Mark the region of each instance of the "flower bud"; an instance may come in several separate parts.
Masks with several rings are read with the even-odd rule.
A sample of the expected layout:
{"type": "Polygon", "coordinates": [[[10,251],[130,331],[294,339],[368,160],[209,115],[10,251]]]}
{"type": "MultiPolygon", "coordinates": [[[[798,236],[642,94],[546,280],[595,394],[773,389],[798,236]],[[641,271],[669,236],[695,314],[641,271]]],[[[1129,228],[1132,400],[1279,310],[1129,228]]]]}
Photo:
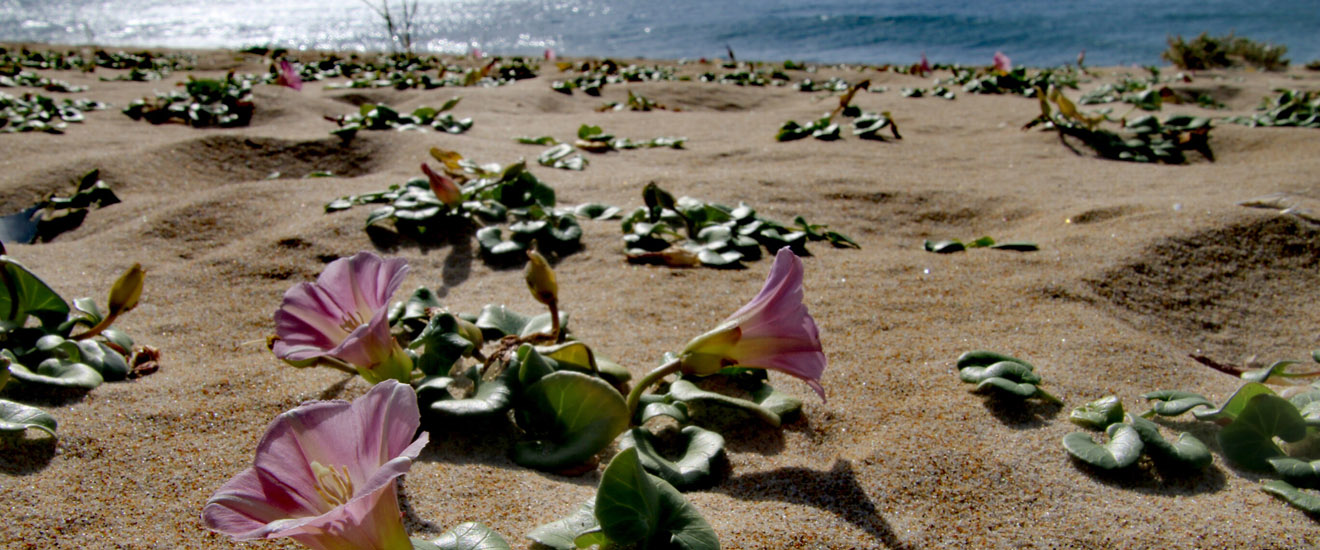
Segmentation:
{"type": "Polygon", "coordinates": [[[534,297],[540,302],[548,306],[557,305],[557,295],[558,289],[555,275],[547,260],[535,250],[529,250],[527,254],[529,259],[525,272],[525,278],[529,289],[534,297]]]}
{"type": "Polygon", "coordinates": [[[135,263],[118,278],[111,289],[109,297],[109,315],[114,316],[134,309],[138,304],[143,288],[144,271],[139,263],[135,263]]]}
{"type": "Polygon", "coordinates": [[[480,350],[484,344],[484,338],[481,329],[474,324],[461,318],[455,317],[456,324],[459,335],[473,344],[473,350],[480,350]]]}
{"type": "Polygon", "coordinates": [[[437,198],[443,203],[452,208],[461,204],[463,200],[462,192],[454,180],[433,170],[425,162],[421,166],[422,171],[426,174],[429,180],[431,189],[437,198]]]}

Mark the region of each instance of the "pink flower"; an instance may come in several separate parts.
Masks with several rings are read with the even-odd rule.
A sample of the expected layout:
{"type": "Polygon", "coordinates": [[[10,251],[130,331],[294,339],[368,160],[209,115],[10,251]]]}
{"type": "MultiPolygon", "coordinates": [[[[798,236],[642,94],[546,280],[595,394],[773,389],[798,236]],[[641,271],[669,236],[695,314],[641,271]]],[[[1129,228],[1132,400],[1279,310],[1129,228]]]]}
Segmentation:
{"type": "Polygon", "coordinates": [[[924,76],[932,71],[932,67],[929,63],[925,53],[922,53],[920,63],[916,66],[914,71],[920,76],[924,76]]]}
{"type": "Polygon", "coordinates": [[[386,380],[351,403],[341,400],[307,402],[275,418],[258,444],[253,464],[223,485],[205,505],[201,515],[207,527],[241,541],[289,537],[315,550],[411,550],[412,546],[402,521],[395,480],[406,473],[430,437],[425,433],[413,439],[421,421],[415,393],[409,386],[386,380]]]}
{"type": "Polygon", "coordinates": [[[1006,73],[1012,71],[1012,64],[1010,58],[998,50],[993,57],[993,65],[995,69],[1006,73]]]}
{"type": "Polygon", "coordinates": [[[553,49],[547,48],[544,51],[544,59],[547,61],[552,61],[556,59],[556,55],[553,49]]]}
{"type": "Polygon", "coordinates": [[[484,52],[478,47],[473,46],[470,51],[470,54],[473,59],[482,59],[484,56],[484,52]]]}
{"type": "Polygon", "coordinates": [[[297,91],[302,90],[302,81],[298,73],[290,62],[286,60],[281,60],[279,64],[279,69],[276,84],[288,87],[297,91]]]}
{"type": "Polygon", "coordinates": [[[779,249],[765,284],[756,297],[714,329],[692,340],[683,351],[679,358],[683,372],[700,375],[711,375],[728,366],[771,369],[802,379],[825,400],[825,394],[819,382],[826,365],[817,326],[803,302],[803,266],[801,260],[786,247],[779,249]]]}
{"type": "Polygon", "coordinates": [[[330,263],[314,284],[302,282],[285,292],[280,309],[274,315],[277,337],[271,349],[279,358],[292,363],[305,363],[328,357],[353,365],[363,377],[373,384],[389,378],[408,382],[412,368],[412,361],[391,334],[387,316],[389,300],[401,284],[409,268],[403,259],[384,259],[369,252],[361,252],[350,258],[341,258],[330,263]]]}
{"type": "Polygon", "coordinates": [[[426,163],[421,163],[421,170],[425,173],[429,180],[431,189],[436,196],[440,201],[448,206],[455,207],[462,203],[463,197],[461,189],[454,180],[442,174],[433,171],[426,163]]]}

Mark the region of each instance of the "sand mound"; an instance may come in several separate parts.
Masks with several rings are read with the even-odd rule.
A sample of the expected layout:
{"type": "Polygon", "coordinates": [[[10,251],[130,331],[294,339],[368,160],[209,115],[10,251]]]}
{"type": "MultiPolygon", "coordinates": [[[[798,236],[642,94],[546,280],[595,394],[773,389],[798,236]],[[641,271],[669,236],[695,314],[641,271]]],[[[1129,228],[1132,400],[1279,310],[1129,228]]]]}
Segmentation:
{"type": "Polygon", "coordinates": [[[1257,354],[1271,361],[1303,344],[1313,344],[1317,315],[1314,306],[1320,295],[1320,229],[1293,216],[1258,216],[1186,236],[1163,239],[1123,265],[1087,282],[1098,294],[1119,307],[1134,324],[1167,333],[1170,338],[1185,345],[1189,353],[1198,351],[1225,360],[1236,361],[1257,354]]]}

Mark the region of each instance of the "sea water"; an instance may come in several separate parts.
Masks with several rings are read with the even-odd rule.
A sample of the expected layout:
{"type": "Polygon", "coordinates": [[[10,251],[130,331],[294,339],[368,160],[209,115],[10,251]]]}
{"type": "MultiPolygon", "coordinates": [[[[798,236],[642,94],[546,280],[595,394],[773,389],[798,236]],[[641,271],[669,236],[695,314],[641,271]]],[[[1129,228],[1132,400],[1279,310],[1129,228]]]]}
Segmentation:
{"type": "MultiPolygon", "coordinates": [[[[739,59],[878,64],[915,62],[924,52],[932,61],[987,65],[996,50],[1009,55],[1015,63],[1042,66],[1073,62],[1084,49],[1088,65],[1159,64],[1168,36],[1231,33],[1287,47],[1294,64],[1320,59],[1320,0],[827,0],[416,0],[417,9],[410,19],[414,50],[439,53],[466,53],[475,48],[495,54],[540,55],[546,48],[570,56],[673,58],[725,58],[730,48],[739,59]]],[[[235,48],[268,44],[292,49],[387,50],[400,45],[386,32],[382,17],[372,9],[387,1],[397,24],[403,26],[402,2],[397,0],[0,0],[0,41],[29,41],[65,44],[93,43],[123,46],[212,47],[235,48]]]]}

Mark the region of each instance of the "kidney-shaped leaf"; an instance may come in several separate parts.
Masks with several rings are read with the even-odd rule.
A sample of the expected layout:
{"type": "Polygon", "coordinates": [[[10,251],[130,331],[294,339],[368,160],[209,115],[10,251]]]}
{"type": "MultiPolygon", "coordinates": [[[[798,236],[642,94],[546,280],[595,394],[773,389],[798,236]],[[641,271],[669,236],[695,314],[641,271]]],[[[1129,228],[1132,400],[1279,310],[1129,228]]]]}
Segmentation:
{"type": "Polygon", "coordinates": [[[1310,461],[1289,457],[1280,456],[1266,459],[1276,474],[1280,476],[1283,480],[1295,486],[1315,489],[1320,487],[1320,460],[1310,461]]]}
{"type": "Polygon", "coordinates": [[[1069,420],[1075,424],[1088,428],[1100,430],[1104,429],[1110,425],[1122,421],[1124,416],[1123,405],[1117,396],[1110,395],[1075,408],[1069,415],[1069,420]]]}
{"type": "Polygon", "coordinates": [[[545,376],[524,390],[523,395],[526,402],[518,407],[528,415],[535,418],[546,433],[538,434],[538,438],[518,442],[513,451],[514,461],[522,465],[543,470],[557,471],[581,464],[603,449],[628,427],[629,415],[623,396],[611,386],[601,379],[570,371],[559,371],[545,376]]]}
{"type": "Polygon", "coordinates": [[[16,362],[12,363],[9,368],[13,378],[31,384],[86,390],[92,389],[100,385],[104,380],[101,374],[86,364],[55,358],[43,360],[39,365],[35,372],[16,362]]]}
{"type": "Polygon", "coordinates": [[[960,369],[959,376],[963,382],[972,383],[979,383],[985,379],[995,377],[1008,379],[1019,383],[1038,384],[1042,378],[1029,367],[1017,361],[999,361],[987,367],[971,366],[960,369]]]}
{"type": "Polygon", "coordinates": [[[66,320],[70,311],[69,305],[43,281],[17,262],[6,256],[0,255],[0,329],[8,329],[21,328],[28,315],[36,317],[47,330],[52,330],[66,320]]]}
{"type": "Polygon", "coordinates": [[[21,432],[29,428],[35,428],[46,432],[54,437],[57,424],[55,418],[41,409],[6,400],[0,399],[0,433],[11,432],[21,432]]]}
{"type": "Polygon", "coordinates": [[[730,411],[741,411],[759,418],[772,427],[779,427],[783,421],[783,416],[800,411],[801,401],[774,390],[772,386],[765,383],[751,392],[752,400],[741,399],[701,389],[690,381],[681,379],[670,385],[669,394],[672,398],[686,405],[689,416],[694,419],[699,419],[705,416],[724,416],[730,411]]]}
{"type": "Polygon", "coordinates": [[[1030,370],[1034,370],[1034,366],[1023,360],[1010,356],[996,352],[984,350],[975,350],[966,352],[959,356],[956,362],[956,367],[961,370],[970,367],[987,367],[999,362],[1006,361],[1015,362],[1024,365],[1030,370]]]}
{"type": "Polygon", "coordinates": [[[603,532],[613,541],[623,544],[631,544],[650,539],[661,526],[661,508],[659,491],[651,476],[646,473],[641,464],[638,449],[630,448],[617,453],[604,472],[597,492],[595,515],[603,532]]]}
{"type": "Polygon", "coordinates": [[[1246,468],[1259,471],[1268,471],[1272,468],[1267,459],[1285,454],[1273,440],[1276,436],[1286,442],[1295,442],[1305,438],[1307,427],[1298,410],[1286,400],[1273,394],[1261,394],[1253,396],[1234,421],[1221,429],[1217,437],[1225,456],[1234,462],[1246,468]]]}
{"type": "Polygon", "coordinates": [[[1285,481],[1279,480],[1271,480],[1263,483],[1262,490],[1283,500],[1292,506],[1312,514],[1320,514],[1320,497],[1314,493],[1297,488],[1285,481]]]}
{"type": "Polygon", "coordinates": [[[1212,461],[1212,456],[1205,444],[1194,436],[1183,431],[1173,443],[1168,442],[1159,432],[1158,427],[1155,423],[1141,417],[1128,414],[1125,421],[1135,429],[1143,442],[1146,452],[1152,456],[1187,465],[1199,470],[1208,467],[1212,461]]]}
{"type": "Polygon", "coordinates": [[[1256,382],[1249,382],[1241,387],[1219,408],[1208,410],[1204,409],[1192,411],[1197,420],[1212,421],[1223,424],[1230,423],[1240,415],[1247,405],[1255,396],[1264,394],[1273,395],[1273,391],[1266,386],[1256,382]]]}
{"type": "Polygon", "coordinates": [[[595,498],[593,497],[581,505],[570,514],[560,519],[537,527],[526,535],[535,543],[557,550],[577,550],[578,546],[573,541],[583,534],[599,528],[595,515],[595,498]]]}
{"type": "Polygon", "coordinates": [[[1161,390],[1142,394],[1141,398],[1151,400],[1152,410],[1142,416],[1148,416],[1155,414],[1162,416],[1177,416],[1199,406],[1213,407],[1213,403],[1200,394],[1177,390],[1161,390]]]}
{"type": "Polygon", "coordinates": [[[687,426],[681,430],[681,442],[684,446],[682,455],[675,461],[667,460],[657,448],[657,438],[644,428],[634,428],[624,433],[620,438],[619,449],[637,448],[642,465],[646,471],[668,482],[680,490],[689,490],[710,485],[718,473],[713,467],[715,463],[724,453],[724,439],[720,434],[694,426],[687,426]]]}
{"type": "Polygon", "coordinates": [[[1143,448],[1142,441],[1137,431],[1127,424],[1120,423],[1110,426],[1110,441],[1103,445],[1097,444],[1086,432],[1073,432],[1063,438],[1063,447],[1075,458],[1097,468],[1108,470],[1123,468],[1135,463],[1140,456],[1143,448]]]}
{"type": "Polygon", "coordinates": [[[508,410],[512,401],[512,390],[510,386],[511,372],[507,371],[494,379],[478,382],[475,393],[471,397],[454,399],[449,391],[449,386],[454,383],[454,379],[446,376],[433,376],[424,378],[417,389],[419,404],[423,409],[438,417],[471,420],[484,420],[498,418],[508,410]]]}

